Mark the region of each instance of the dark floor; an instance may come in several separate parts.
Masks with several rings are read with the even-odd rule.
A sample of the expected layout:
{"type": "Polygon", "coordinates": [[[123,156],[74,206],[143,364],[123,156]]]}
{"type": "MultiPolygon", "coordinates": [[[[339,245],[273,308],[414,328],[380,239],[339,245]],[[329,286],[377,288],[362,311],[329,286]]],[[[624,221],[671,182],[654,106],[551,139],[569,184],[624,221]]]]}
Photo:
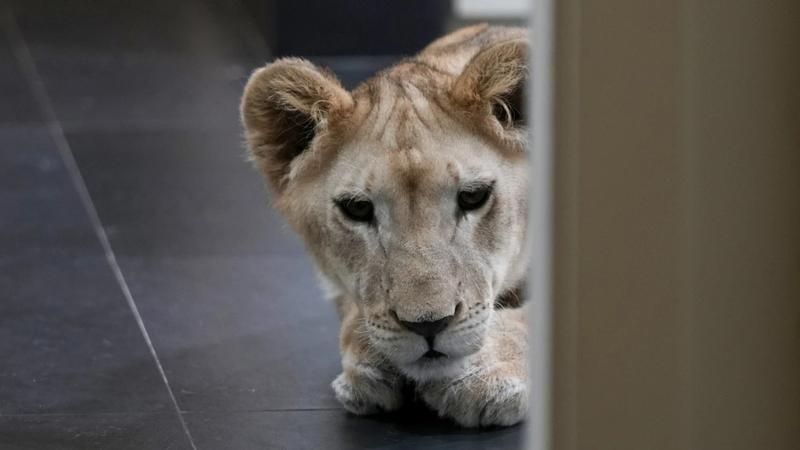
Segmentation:
{"type": "MultiPolygon", "coordinates": [[[[270,56],[249,16],[235,3],[185,2],[148,2],[92,3],[85,7],[19,1],[3,10],[0,38],[0,449],[159,449],[518,448],[523,428],[476,431],[460,430],[416,406],[389,417],[361,418],[346,414],[334,400],[328,383],[339,373],[336,313],[321,299],[310,264],[297,240],[269,207],[262,181],[244,160],[237,101],[248,72],[270,56]]],[[[328,61],[351,86],[382,61],[328,61]]]]}

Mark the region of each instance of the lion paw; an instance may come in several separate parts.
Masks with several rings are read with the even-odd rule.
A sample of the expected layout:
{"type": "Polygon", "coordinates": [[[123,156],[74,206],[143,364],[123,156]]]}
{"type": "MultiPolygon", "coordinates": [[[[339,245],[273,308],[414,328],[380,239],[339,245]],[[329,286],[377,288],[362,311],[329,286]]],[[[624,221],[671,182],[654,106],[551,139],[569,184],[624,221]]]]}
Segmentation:
{"type": "Polygon", "coordinates": [[[450,418],[460,425],[466,427],[508,426],[513,425],[523,420],[526,414],[528,405],[528,388],[525,380],[516,378],[505,378],[501,376],[476,373],[450,383],[443,382],[433,383],[423,386],[421,390],[422,398],[443,417],[450,418]]]}
{"type": "Polygon", "coordinates": [[[331,384],[336,397],[346,410],[356,415],[365,415],[391,411],[398,409],[402,403],[401,387],[398,379],[388,378],[375,378],[351,374],[343,371],[331,384]]]}

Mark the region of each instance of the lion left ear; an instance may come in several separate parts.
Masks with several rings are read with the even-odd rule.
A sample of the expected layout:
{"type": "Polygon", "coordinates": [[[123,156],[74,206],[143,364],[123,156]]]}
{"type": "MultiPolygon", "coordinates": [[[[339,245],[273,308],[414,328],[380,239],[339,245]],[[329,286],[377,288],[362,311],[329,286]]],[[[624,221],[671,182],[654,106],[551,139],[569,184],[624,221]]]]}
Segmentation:
{"type": "Polygon", "coordinates": [[[455,102],[468,108],[482,108],[494,115],[504,127],[512,127],[524,124],[526,120],[524,88],[528,77],[528,67],[527,63],[529,43],[524,39],[514,39],[495,44],[479,52],[472,58],[454,84],[450,93],[455,102]]]}
{"type": "Polygon", "coordinates": [[[276,192],[280,193],[286,184],[292,161],[308,149],[316,135],[325,129],[330,117],[347,110],[353,106],[353,99],[332,74],[320,69],[308,61],[297,58],[282,58],[254,72],[246,85],[241,104],[241,113],[252,158],[276,192]]]}

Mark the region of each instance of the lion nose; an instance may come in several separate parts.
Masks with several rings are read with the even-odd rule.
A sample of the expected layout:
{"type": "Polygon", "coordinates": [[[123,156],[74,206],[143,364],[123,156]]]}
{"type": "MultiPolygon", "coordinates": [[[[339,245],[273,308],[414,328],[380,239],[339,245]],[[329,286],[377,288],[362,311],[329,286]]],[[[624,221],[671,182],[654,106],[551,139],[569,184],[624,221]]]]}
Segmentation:
{"type": "Polygon", "coordinates": [[[453,319],[455,315],[451,315],[437,320],[431,321],[410,322],[401,320],[399,321],[401,325],[410,331],[427,339],[431,339],[446,328],[453,319]]]}

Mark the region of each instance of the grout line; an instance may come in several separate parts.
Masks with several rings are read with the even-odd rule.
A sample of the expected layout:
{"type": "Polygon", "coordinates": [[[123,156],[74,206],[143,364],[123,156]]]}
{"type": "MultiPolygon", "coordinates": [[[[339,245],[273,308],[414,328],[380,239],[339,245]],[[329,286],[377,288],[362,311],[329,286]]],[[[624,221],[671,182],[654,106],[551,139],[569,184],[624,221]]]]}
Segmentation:
{"type": "Polygon", "coordinates": [[[43,417],[81,417],[86,416],[90,417],[115,416],[144,415],[153,416],[162,416],[175,414],[171,411],[139,411],[117,412],[109,412],[104,412],[27,412],[4,414],[0,414],[0,419],[4,418],[43,417]]]}
{"type": "Polygon", "coordinates": [[[50,135],[53,140],[68,171],[91,223],[104,251],[106,258],[154,360],[179,420],[193,450],[198,450],[183,417],[175,396],[128,285],[119,266],[111,245],[68,142],[54,109],[51,100],[37,69],[32,55],[11,11],[5,11],[6,31],[14,53],[23,73],[29,82],[36,101],[42,113],[50,135]]]}
{"type": "MultiPolygon", "coordinates": [[[[147,415],[156,416],[170,414],[174,413],[170,411],[139,411],[111,412],[107,411],[104,412],[28,412],[5,414],[0,413],[0,418],[25,417],[55,417],[78,416],[115,416],[138,415],[147,415]]],[[[309,408],[276,408],[254,409],[206,410],[182,410],[180,415],[212,414],[210,415],[229,414],[271,413],[280,412],[313,412],[342,411],[341,407],[313,407],[309,408]]]]}
{"type": "Polygon", "coordinates": [[[313,408],[275,408],[253,409],[245,409],[237,410],[239,409],[225,410],[193,410],[183,411],[184,414],[239,414],[262,413],[289,412],[315,412],[338,411],[343,411],[342,407],[323,407],[317,408],[311,407],[313,408]]]}

